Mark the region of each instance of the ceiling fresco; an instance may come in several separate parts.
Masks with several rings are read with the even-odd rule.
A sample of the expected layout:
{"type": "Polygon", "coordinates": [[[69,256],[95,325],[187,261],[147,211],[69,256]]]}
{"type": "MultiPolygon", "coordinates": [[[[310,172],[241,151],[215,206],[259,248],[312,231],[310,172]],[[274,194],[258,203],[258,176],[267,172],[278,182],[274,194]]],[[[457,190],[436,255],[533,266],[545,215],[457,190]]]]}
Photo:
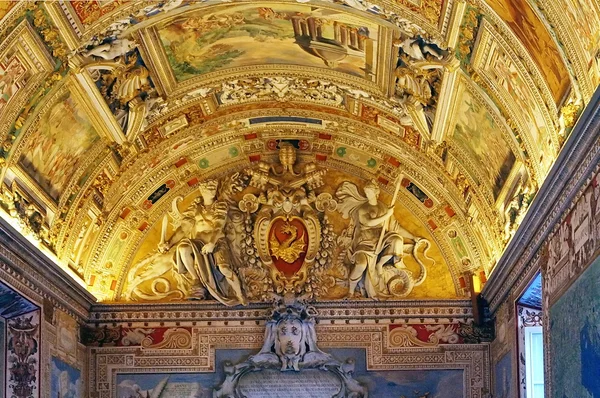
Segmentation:
{"type": "Polygon", "coordinates": [[[208,1],[170,0],[166,1],[6,2],[0,8],[0,73],[1,205],[3,216],[57,257],[60,265],[103,302],[159,302],[185,300],[217,300],[228,306],[272,299],[274,295],[292,294],[322,300],[458,299],[467,296],[471,274],[486,280],[520,223],[578,117],[600,81],[599,5],[596,0],[528,1],[495,0],[443,1],[208,1]]]}

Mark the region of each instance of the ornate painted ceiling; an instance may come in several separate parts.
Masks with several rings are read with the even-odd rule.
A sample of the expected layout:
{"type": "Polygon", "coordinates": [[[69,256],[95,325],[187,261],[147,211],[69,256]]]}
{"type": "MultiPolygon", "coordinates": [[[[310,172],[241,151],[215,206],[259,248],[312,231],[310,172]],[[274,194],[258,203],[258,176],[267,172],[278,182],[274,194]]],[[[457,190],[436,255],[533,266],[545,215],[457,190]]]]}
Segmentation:
{"type": "Polygon", "coordinates": [[[474,273],[484,282],[520,223],[580,113],[600,81],[600,4],[595,0],[494,0],[184,1],[50,1],[0,3],[0,118],[3,215],[55,256],[58,263],[101,301],[164,301],[213,297],[226,304],[265,300],[274,294],[298,293],[322,300],[353,298],[453,299],[466,296],[465,278],[474,273]]]}

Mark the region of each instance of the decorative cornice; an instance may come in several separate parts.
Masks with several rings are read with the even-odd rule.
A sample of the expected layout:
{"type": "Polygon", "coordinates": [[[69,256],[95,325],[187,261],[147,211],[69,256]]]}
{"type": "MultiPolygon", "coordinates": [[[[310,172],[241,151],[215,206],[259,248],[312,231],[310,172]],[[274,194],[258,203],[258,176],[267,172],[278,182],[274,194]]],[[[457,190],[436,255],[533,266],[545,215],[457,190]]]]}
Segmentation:
{"type": "Polygon", "coordinates": [[[566,142],[548,176],[538,192],[514,237],[510,242],[483,290],[482,294],[490,304],[490,309],[493,314],[501,302],[508,294],[515,281],[522,273],[548,238],[552,231],[573,204],[600,162],[600,90],[597,90],[566,142]]]}
{"type": "Polygon", "coordinates": [[[24,237],[8,224],[5,220],[0,218],[0,261],[7,265],[16,280],[27,285],[42,297],[50,300],[52,304],[75,315],[82,320],[87,319],[92,304],[96,302],[95,298],[82,287],[76,283],[57,265],[43,254],[24,237]]]}
{"type": "MultiPolygon", "coordinates": [[[[90,323],[97,324],[115,324],[120,322],[152,324],[163,322],[167,319],[171,322],[176,322],[181,325],[209,324],[214,325],[264,321],[272,307],[269,303],[252,303],[244,307],[225,307],[214,301],[212,302],[164,303],[142,304],[96,304],[92,306],[90,316],[90,323]]],[[[425,319],[440,320],[456,319],[463,321],[472,319],[472,309],[470,300],[414,300],[392,301],[355,300],[351,302],[345,301],[320,301],[313,304],[319,313],[319,322],[344,323],[392,323],[399,319],[408,322],[425,319]]]]}

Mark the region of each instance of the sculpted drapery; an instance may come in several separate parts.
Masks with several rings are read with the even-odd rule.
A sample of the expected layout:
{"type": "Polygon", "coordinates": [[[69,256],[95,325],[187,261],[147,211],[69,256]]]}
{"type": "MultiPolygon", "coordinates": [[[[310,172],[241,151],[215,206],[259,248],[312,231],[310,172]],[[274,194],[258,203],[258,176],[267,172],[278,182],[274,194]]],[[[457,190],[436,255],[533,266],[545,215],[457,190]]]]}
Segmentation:
{"type": "Polygon", "coordinates": [[[350,274],[348,296],[352,297],[357,286],[364,276],[364,287],[368,297],[378,299],[385,299],[406,297],[414,287],[419,285],[426,279],[426,268],[417,255],[417,245],[426,244],[429,248],[429,241],[415,236],[400,226],[393,216],[394,207],[388,207],[382,202],[378,200],[380,190],[376,182],[369,182],[364,187],[365,196],[360,194],[356,185],[345,181],[337,190],[336,195],[339,200],[338,209],[345,218],[351,218],[354,228],[351,247],[348,254],[349,261],[353,267],[350,274]],[[403,257],[407,254],[412,254],[420,267],[419,275],[415,278],[403,262],[403,257]],[[380,237],[388,219],[390,221],[379,245],[380,237]]]}
{"type": "Polygon", "coordinates": [[[228,203],[216,200],[218,183],[214,180],[209,180],[199,185],[201,198],[196,199],[182,214],[181,223],[168,241],[161,245],[160,250],[164,252],[173,249],[173,260],[176,272],[184,277],[190,285],[190,296],[204,299],[207,293],[225,305],[245,304],[246,300],[243,294],[239,278],[232,268],[230,248],[225,238],[224,228],[228,220],[228,203]]]}

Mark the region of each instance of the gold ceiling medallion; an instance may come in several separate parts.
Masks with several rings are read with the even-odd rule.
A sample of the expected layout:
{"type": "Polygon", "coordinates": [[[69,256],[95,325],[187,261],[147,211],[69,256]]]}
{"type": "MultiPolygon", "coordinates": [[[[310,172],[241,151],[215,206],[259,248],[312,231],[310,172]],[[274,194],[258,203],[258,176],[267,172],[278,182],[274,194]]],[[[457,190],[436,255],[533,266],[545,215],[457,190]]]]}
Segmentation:
{"type": "Polygon", "coordinates": [[[321,231],[321,218],[318,214],[324,212],[323,202],[331,201],[328,206],[335,208],[335,203],[330,195],[326,198],[327,194],[316,195],[313,190],[324,185],[323,178],[325,171],[317,169],[313,163],[308,163],[299,171],[295,170],[296,158],[296,150],[290,143],[280,143],[279,165],[270,165],[261,161],[256,168],[245,170],[251,179],[249,185],[260,190],[258,194],[246,194],[240,203],[240,210],[257,214],[254,224],[254,238],[260,261],[271,275],[274,290],[279,293],[286,292],[301,292],[304,288],[311,266],[314,262],[319,246],[321,231]]]}

